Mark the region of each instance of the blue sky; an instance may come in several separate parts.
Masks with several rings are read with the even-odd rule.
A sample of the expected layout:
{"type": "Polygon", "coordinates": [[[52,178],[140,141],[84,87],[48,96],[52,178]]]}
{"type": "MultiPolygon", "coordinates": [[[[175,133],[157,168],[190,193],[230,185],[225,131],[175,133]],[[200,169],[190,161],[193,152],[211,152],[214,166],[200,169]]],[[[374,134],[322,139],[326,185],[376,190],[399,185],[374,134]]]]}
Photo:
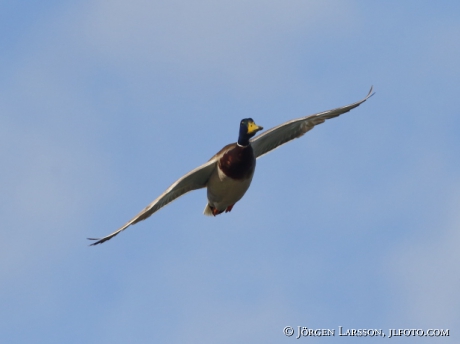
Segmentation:
{"type": "MultiPolygon", "coordinates": [[[[432,341],[457,344],[460,319],[460,179],[459,148],[460,4],[451,2],[284,1],[94,1],[4,1],[0,3],[0,98],[1,216],[3,221],[0,244],[0,342],[13,343],[277,343],[297,341],[281,332],[286,325],[314,328],[450,329],[452,336],[432,341]],[[206,161],[223,146],[237,139],[239,119],[250,117],[267,129],[288,120],[351,103],[364,97],[372,84],[377,94],[352,112],[324,123],[305,135],[259,160],[251,188],[230,214],[209,218],[201,215],[207,199],[204,189],[190,193],[101,246],[89,247],[86,237],[100,237],[112,232],[140,211],[182,175],[206,161]]],[[[301,338],[324,343],[353,341],[339,336],[328,338],[301,338]]],[[[412,341],[406,337],[391,340],[396,343],[412,341]]],[[[380,340],[376,338],[359,339],[366,344],[380,340]]]]}

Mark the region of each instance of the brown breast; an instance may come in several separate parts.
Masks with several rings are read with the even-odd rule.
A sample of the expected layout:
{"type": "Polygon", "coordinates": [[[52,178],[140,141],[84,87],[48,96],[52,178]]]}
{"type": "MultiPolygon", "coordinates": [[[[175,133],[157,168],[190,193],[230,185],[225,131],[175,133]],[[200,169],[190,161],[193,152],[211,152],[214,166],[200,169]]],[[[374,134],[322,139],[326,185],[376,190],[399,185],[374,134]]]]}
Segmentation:
{"type": "Polygon", "coordinates": [[[234,143],[234,147],[225,152],[219,161],[219,168],[229,177],[236,180],[241,179],[245,179],[249,178],[253,175],[256,163],[256,160],[251,145],[245,147],[241,147],[235,144],[234,143]]]}

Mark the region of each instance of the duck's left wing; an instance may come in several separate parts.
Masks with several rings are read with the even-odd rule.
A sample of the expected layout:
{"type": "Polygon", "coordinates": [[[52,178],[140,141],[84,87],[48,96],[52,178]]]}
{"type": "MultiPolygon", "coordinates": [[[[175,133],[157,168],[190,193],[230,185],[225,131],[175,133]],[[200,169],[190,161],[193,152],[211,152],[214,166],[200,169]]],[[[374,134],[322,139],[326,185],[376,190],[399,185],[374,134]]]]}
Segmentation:
{"type": "Polygon", "coordinates": [[[107,236],[98,239],[92,238],[87,238],[90,240],[98,240],[90,245],[92,246],[97,245],[109,240],[131,225],[132,225],[147,218],[164,206],[190,191],[202,188],[206,186],[208,181],[216,166],[216,159],[211,159],[206,163],[191,171],[172,184],[169,188],[131,220],[114,232],[107,236]]]}
{"type": "Polygon", "coordinates": [[[310,130],[316,125],[323,123],[325,120],[336,117],[351,110],[364,102],[373,95],[373,89],[372,86],[367,96],[363,99],[352,104],[331,110],[304,117],[286,122],[267,131],[257,136],[250,140],[254,153],[257,158],[286,143],[296,138],[300,137],[310,130]]]}

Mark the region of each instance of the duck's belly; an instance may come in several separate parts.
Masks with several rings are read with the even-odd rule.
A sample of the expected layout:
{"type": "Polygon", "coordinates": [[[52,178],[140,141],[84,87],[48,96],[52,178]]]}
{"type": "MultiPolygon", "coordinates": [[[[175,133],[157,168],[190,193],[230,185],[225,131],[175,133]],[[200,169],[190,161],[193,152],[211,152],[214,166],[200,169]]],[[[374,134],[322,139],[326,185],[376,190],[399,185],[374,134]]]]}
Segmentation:
{"type": "Polygon", "coordinates": [[[219,168],[216,168],[209,181],[207,187],[207,193],[208,203],[213,207],[220,211],[225,210],[228,206],[233,205],[240,200],[248,189],[252,181],[253,173],[245,179],[235,180],[226,176],[219,168]]]}

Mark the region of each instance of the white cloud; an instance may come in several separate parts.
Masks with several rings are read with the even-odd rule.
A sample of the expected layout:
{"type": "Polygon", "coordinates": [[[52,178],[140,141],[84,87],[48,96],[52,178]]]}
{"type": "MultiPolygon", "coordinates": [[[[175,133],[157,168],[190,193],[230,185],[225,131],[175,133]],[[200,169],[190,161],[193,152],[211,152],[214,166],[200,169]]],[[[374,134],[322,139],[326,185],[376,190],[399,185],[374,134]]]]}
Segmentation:
{"type": "Polygon", "coordinates": [[[294,46],[301,50],[308,50],[308,39],[321,32],[339,36],[353,31],[355,12],[352,4],[339,1],[238,1],[202,1],[188,2],[180,1],[166,2],[137,0],[133,2],[97,2],[88,9],[84,28],[88,44],[106,60],[122,68],[149,70],[172,70],[179,74],[190,74],[200,78],[217,78],[221,84],[225,79],[235,88],[245,87],[250,90],[255,87],[264,87],[286,74],[295,70],[291,65],[296,62],[287,51],[294,46]],[[286,47],[285,51],[279,47],[286,47]]]}
{"type": "Polygon", "coordinates": [[[393,252],[390,262],[390,271],[393,286],[399,290],[401,301],[398,307],[401,323],[407,323],[413,326],[431,326],[431,328],[452,328],[458,325],[460,318],[460,267],[458,263],[460,259],[460,253],[458,249],[460,245],[460,218],[458,211],[460,204],[460,192],[457,184],[456,192],[450,202],[449,216],[444,223],[436,223],[435,227],[429,228],[429,233],[423,230],[419,237],[404,240],[393,252]]]}
{"type": "Polygon", "coordinates": [[[88,221],[84,214],[97,202],[109,196],[113,187],[113,175],[109,170],[106,155],[100,151],[96,141],[87,134],[93,132],[87,126],[92,122],[88,119],[95,115],[95,111],[87,106],[87,100],[75,90],[71,81],[61,68],[63,63],[58,67],[53,63],[58,46],[53,49],[46,45],[44,50],[37,51],[33,49],[19,61],[12,63],[11,77],[0,98],[1,112],[7,115],[0,119],[0,155],[3,163],[1,179],[2,191],[0,198],[3,204],[2,213],[4,227],[0,244],[0,270],[4,272],[2,283],[14,282],[17,277],[26,277],[25,273],[40,262],[52,260],[57,256],[68,252],[68,240],[72,240],[77,232],[83,243],[87,231],[81,225],[88,221]]]}

